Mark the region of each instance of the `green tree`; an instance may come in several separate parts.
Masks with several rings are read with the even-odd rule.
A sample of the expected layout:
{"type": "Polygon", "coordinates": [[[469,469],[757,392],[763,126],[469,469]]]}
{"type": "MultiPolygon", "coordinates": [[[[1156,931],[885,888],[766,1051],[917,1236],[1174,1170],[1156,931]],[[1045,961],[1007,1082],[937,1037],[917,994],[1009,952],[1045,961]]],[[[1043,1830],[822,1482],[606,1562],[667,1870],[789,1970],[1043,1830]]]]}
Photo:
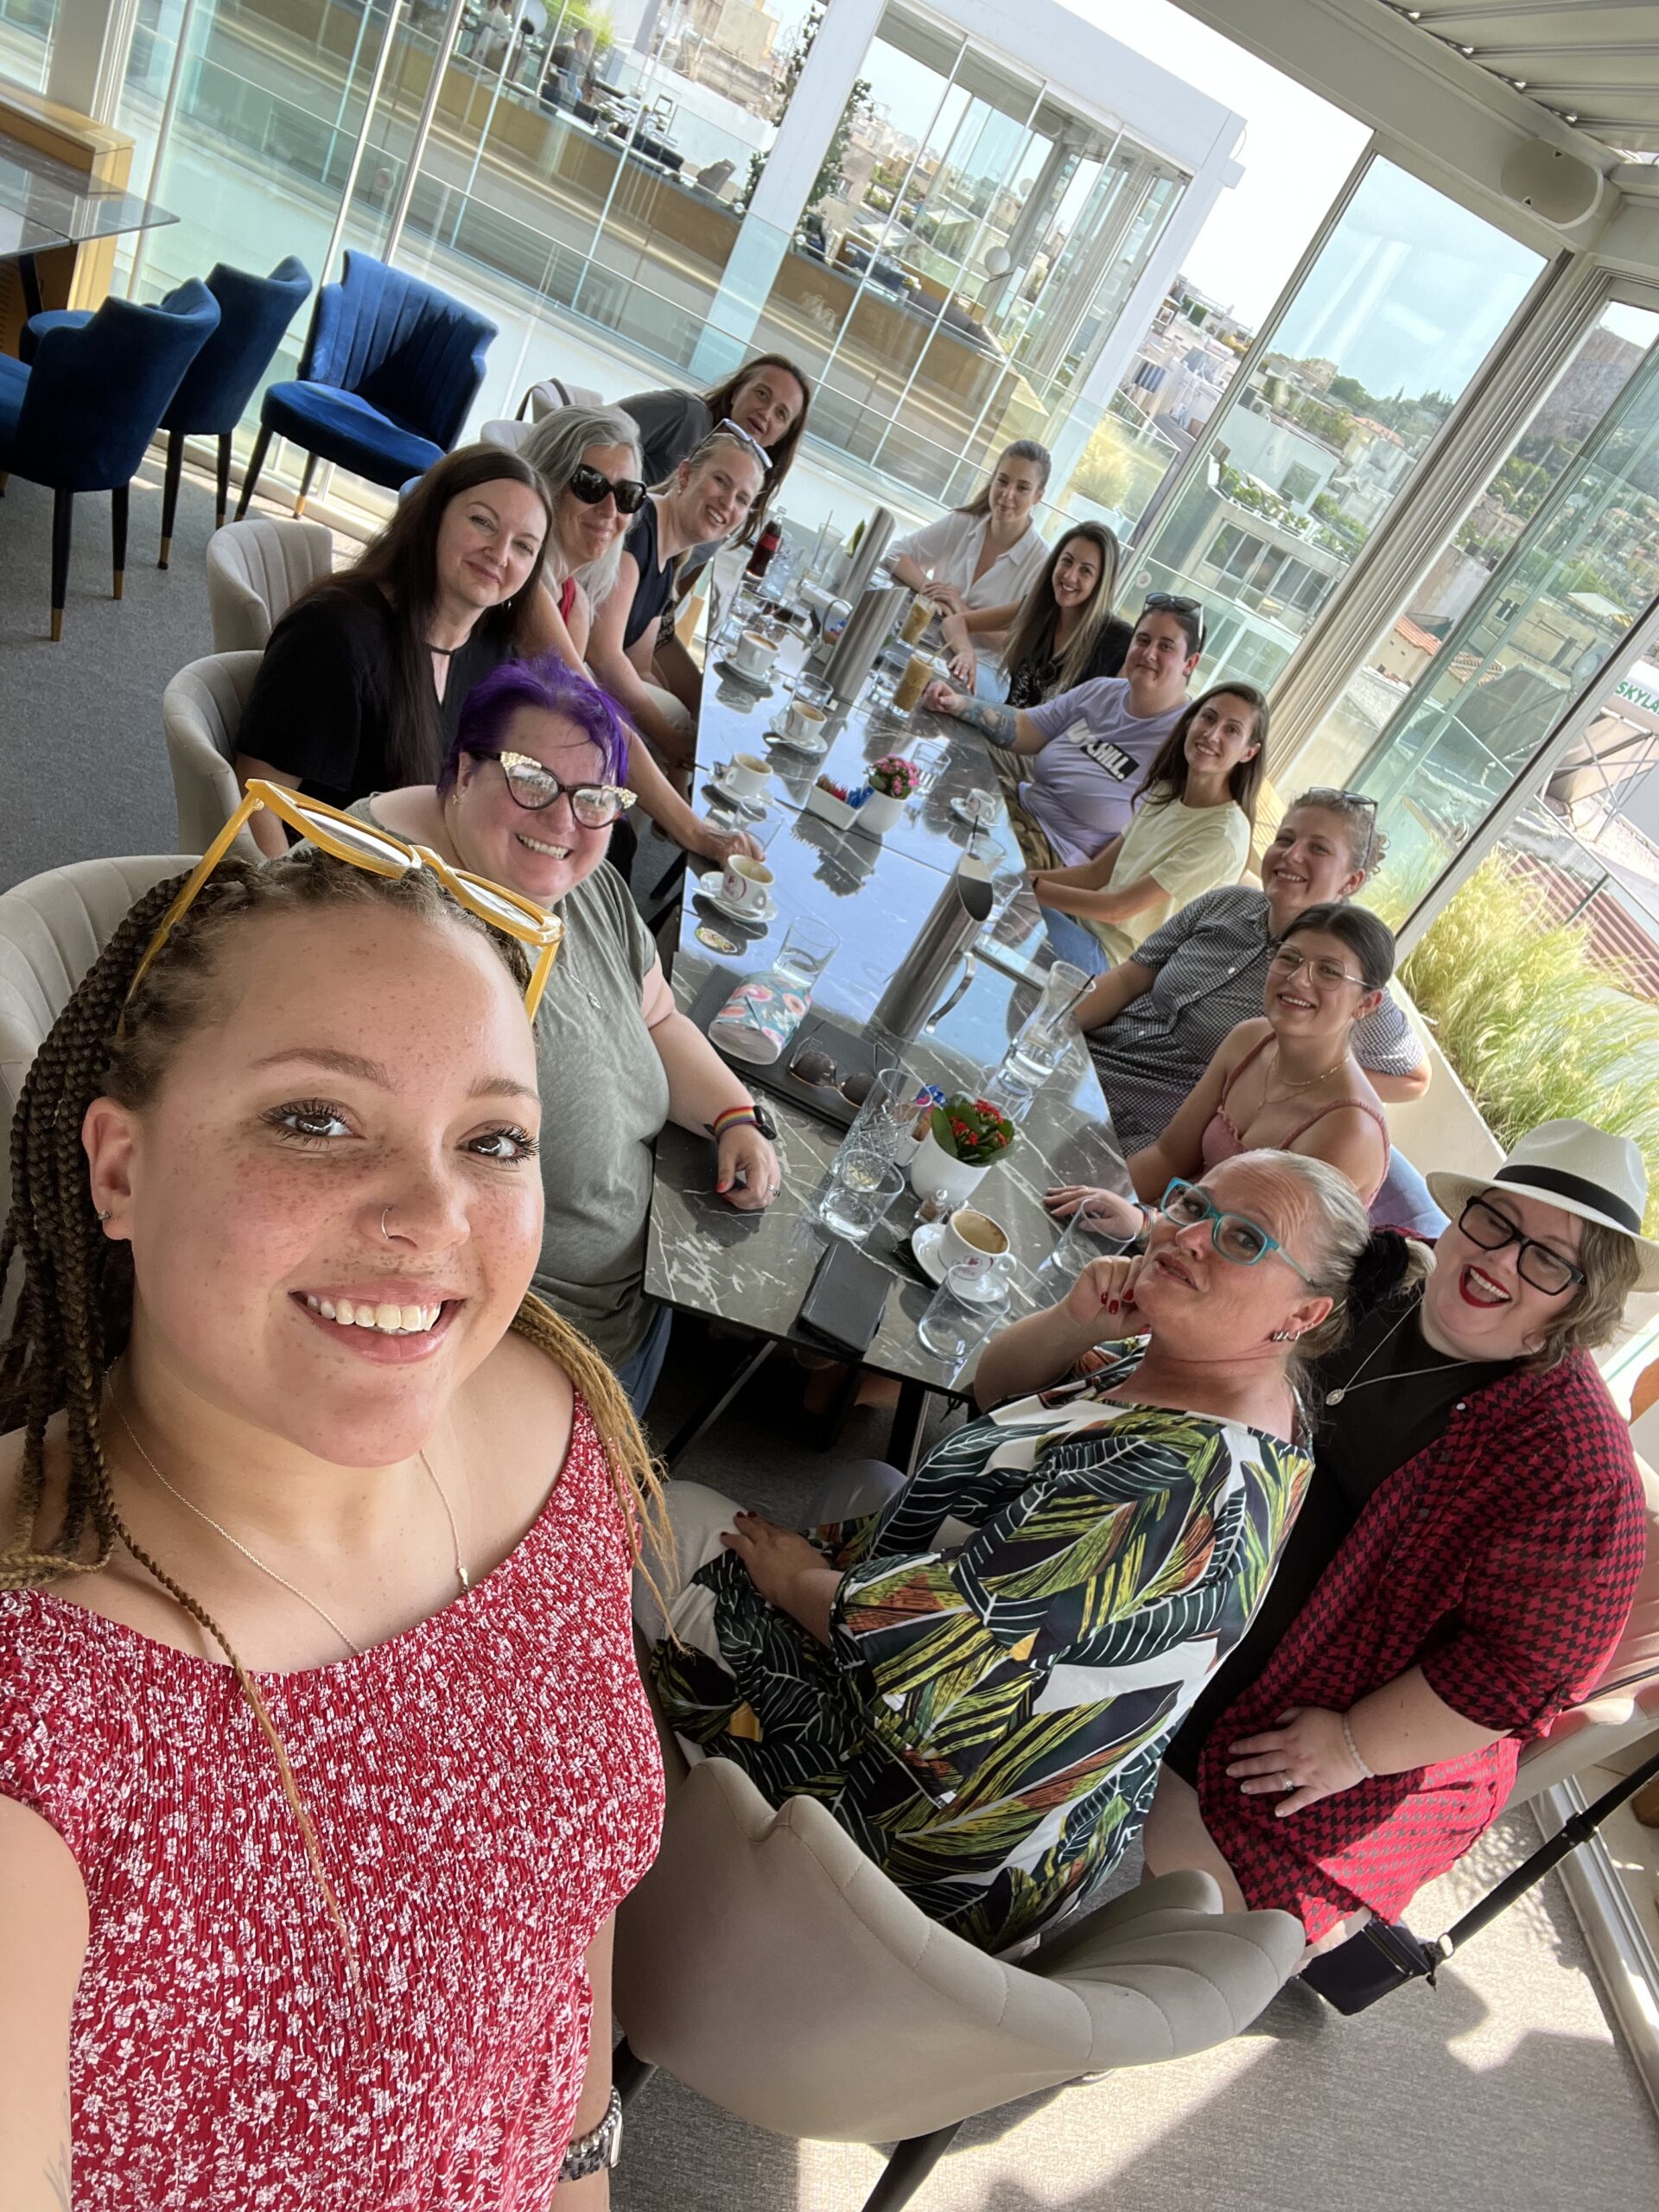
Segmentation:
{"type": "MultiPolygon", "coordinates": [[[[870,107],[872,88],[868,81],[856,79],[826,153],[825,159],[807,200],[804,212],[810,213],[839,188],[844,161],[855,121],[870,107]]],[[[825,16],[828,0],[812,0],[806,16],[786,54],[774,99],[771,120],[775,126],[780,125],[797,90],[804,67],[825,16]]],[[[758,151],[752,156],[741,203],[747,208],[757,187],[767,157],[758,151]]]]}

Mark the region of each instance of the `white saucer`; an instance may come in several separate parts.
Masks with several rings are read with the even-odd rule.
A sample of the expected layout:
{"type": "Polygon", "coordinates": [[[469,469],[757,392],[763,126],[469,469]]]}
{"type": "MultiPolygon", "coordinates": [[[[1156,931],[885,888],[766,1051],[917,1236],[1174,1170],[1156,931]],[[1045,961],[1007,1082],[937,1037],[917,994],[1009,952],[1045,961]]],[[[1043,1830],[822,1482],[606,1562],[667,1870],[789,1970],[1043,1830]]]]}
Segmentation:
{"type": "Polygon", "coordinates": [[[707,779],[709,786],[727,804],[754,819],[760,819],[766,811],[766,797],[739,791],[717,776],[711,773],[707,779]]]}
{"type": "Polygon", "coordinates": [[[740,908],[728,901],[721,893],[724,870],[715,869],[698,879],[698,893],[723,914],[743,925],[763,929],[777,918],[779,909],[775,900],[769,899],[762,909],[740,908]]]}
{"type": "Polygon", "coordinates": [[[820,759],[830,748],[828,736],[815,738],[797,735],[780,726],[772,726],[765,733],[766,741],[795,752],[808,759],[820,759]]]}
{"type": "Polygon", "coordinates": [[[942,1222],[918,1223],[911,1233],[910,1243],[912,1254],[930,1281],[937,1286],[943,1282],[945,1268],[940,1248],[947,1224],[942,1222]]]}
{"type": "Polygon", "coordinates": [[[996,810],[994,805],[982,816],[967,806],[960,797],[952,797],[949,804],[949,810],[953,817],[970,826],[983,830],[989,828],[995,818],[996,810]]]}
{"type": "Polygon", "coordinates": [[[761,671],[752,671],[745,668],[733,658],[722,658],[715,664],[721,676],[734,679],[761,694],[770,693],[773,683],[773,670],[772,664],[761,671]]]}

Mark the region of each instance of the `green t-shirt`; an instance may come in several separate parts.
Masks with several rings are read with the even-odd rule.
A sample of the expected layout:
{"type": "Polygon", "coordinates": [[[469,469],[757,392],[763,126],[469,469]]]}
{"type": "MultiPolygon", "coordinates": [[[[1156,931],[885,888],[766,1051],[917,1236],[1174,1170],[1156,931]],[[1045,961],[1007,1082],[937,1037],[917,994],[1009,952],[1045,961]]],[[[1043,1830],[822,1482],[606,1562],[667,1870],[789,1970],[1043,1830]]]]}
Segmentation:
{"type": "MultiPolygon", "coordinates": [[[[652,1312],[643,1287],[655,1140],[669,1116],[667,1076],[641,1014],[641,988],[657,951],[621,877],[606,862],[567,894],[557,909],[566,931],[537,1014],[535,1030],[542,1116],[540,1154],[544,1198],[543,1240],[533,1287],[616,1366],[643,1341],[652,1312]]],[[[373,821],[372,799],[358,802],[350,810],[373,821]]]]}

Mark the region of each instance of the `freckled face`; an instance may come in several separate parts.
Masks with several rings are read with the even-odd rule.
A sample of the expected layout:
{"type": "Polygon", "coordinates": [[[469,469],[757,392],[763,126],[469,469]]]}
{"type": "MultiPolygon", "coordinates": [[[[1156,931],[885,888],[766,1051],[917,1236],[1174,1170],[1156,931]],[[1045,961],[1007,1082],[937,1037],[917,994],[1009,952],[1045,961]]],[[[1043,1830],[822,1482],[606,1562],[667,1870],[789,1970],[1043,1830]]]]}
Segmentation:
{"type": "Polygon", "coordinates": [[[130,1141],[129,1187],[118,1202],[111,1230],[131,1240],[135,1273],[134,1343],[214,1408],[341,1465],[384,1465],[419,1448],[459,1385],[499,1342],[517,1310],[539,1254],[543,1193],[533,1148],[540,1116],[531,1033],[514,979],[484,938],[372,903],[260,916],[224,943],[213,1011],[178,1047],[156,1096],[136,1114],[97,1101],[87,1116],[88,1153],[130,1141]],[[326,1319],[323,1303],[377,1316],[372,1328],[326,1319]]]}

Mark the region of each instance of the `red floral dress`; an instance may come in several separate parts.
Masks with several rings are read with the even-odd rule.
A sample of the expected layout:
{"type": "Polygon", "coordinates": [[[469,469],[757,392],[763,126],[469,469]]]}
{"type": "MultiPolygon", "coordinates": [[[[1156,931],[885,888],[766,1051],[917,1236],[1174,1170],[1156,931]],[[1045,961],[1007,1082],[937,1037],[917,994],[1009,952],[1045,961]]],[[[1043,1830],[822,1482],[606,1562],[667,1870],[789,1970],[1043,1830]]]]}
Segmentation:
{"type": "Polygon", "coordinates": [[[1361,1907],[1394,1920],[1420,1886],[1449,1867],[1500,1812],[1513,1783],[1521,1747],[1590,1689],[1624,1626],[1644,1558],[1645,1509],[1627,1431],[1590,1359],[1576,1354],[1547,1373],[1520,1368],[1459,1403],[1439,1440],[1393,1472],[1376,1491],[1260,1676],[1212,1725],[1199,1758],[1198,1785],[1204,1821],[1253,1907],[1278,1906],[1299,1915],[1313,1941],[1361,1907]],[[1270,1795],[1243,1795],[1225,1770],[1233,1741],[1270,1726],[1293,1705],[1341,1710],[1415,1666],[1456,1712],[1503,1734],[1490,1747],[1461,1758],[1370,1779],[1280,1819],[1270,1795]]]}
{"type": "Polygon", "coordinates": [[[346,1662],[256,1678],[289,1757],[358,1959],[357,1989],[267,1744],[228,1667],[185,1654],[41,1592],[0,1595],[0,1790],[39,1811],[68,1842],[89,1895],[91,1936],[73,2013],[71,2075],[76,2212],[546,2212],[582,2087],[591,2006],[583,1951],[654,1855],[663,1809],[660,1758],[632,1649],[626,1534],[602,1447],[579,1398],[567,1467],[537,1520],[506,1561],[436,1615],[346,1662]]]}

